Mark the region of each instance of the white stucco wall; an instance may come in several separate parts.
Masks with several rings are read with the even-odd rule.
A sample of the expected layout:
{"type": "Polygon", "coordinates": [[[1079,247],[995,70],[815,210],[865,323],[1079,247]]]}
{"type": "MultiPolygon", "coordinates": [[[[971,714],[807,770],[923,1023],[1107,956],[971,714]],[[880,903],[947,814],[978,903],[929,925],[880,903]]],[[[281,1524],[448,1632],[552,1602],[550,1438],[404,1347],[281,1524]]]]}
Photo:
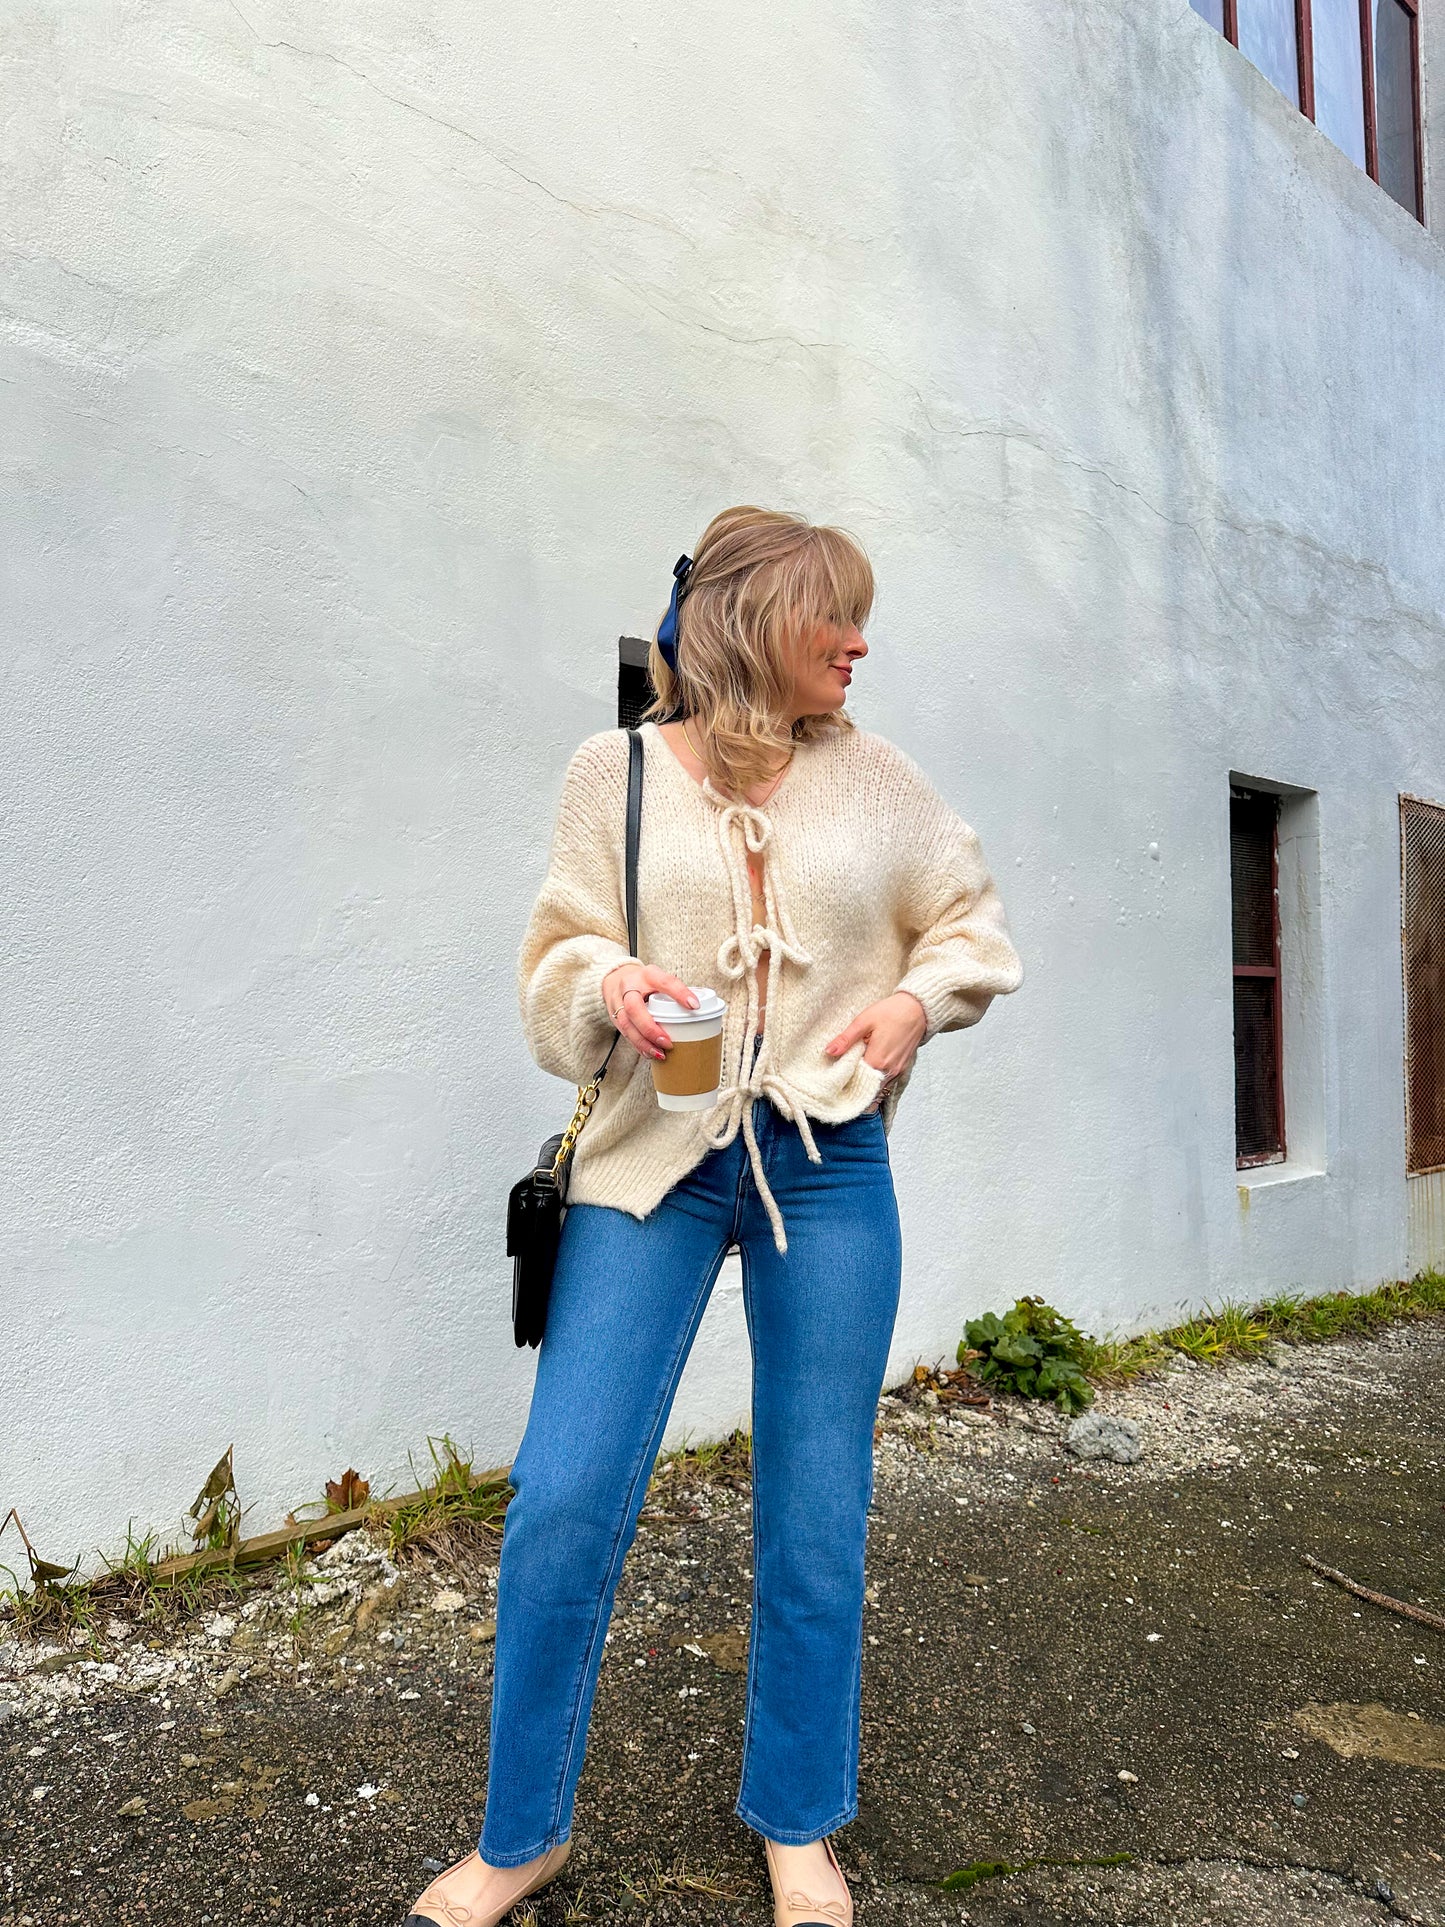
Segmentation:
{"type": "MultiPolygon", "coordinates": [[[[5,1022],[0,1485],[53,1557],[113,1543],[126,1520],[169,1528],[228,1442],[258,1529],[352,1462],[383,1483],[442,1429],[496,1463],[519,1437],[533,1361],[511,1349],[500,1215],[507,1185],[569,1100],[527,1060],[514,1017],[513,962],[570,748],[613,719],[614,638],[655,621],[675,558],[719,506],[751,499],[846,522],[869,544],[882,586],[855,711],[913,752],[984,838],[1029,976],[976,1030],[928,1045],[892,1134],[908,1269],[894,1364],[951,1350],[967,1314],[1039,1289],[1095,1330],[1157,1322],[1213,1296],[1373,1283],[1405,1265],[1397,791],[1445,797],[1441,728],[1445,255],[1179,0],[914,8],[857,0],[512,10],[287,0],[53,8],[10,0],[0,370],[3,409],[5,1022]],[[1227,782],[1231,770],[1318,792],[1312,1158],[1241,1200],[1233,1152],[1227,782]]],[[[736,1290],[722,1290],[686,1382],[674,1429],[727,1426],[746,1409],[746,1354],[736,1290]]]]}

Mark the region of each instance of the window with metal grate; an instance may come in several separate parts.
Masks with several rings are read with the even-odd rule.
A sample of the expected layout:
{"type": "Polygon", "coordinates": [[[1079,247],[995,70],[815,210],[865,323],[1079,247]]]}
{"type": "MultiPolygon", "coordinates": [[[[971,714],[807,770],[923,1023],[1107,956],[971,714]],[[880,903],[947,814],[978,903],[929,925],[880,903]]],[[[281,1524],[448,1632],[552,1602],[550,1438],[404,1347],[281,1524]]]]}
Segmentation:
{"type": "Polygon", "coordinates": [[[1402,939],[1406,1048],[1406,1128],[1407,1170],[1410,1176],[1445,1169],[1445,807],[1410,796],[1400,797],[1402,865],[1402,939]]]}
{"type": "Polygon", "coordinates": [[[618,728],[632,728],[638,724],[655,695],[647,664],[650,645],[646,640],[624,636],[619,639],[618,702],[618,728]]]}
{"type": "Polygon", "coordinates": [[[1230,785],[1231,902],[1232,913],[1236,1140],[1237,1167],[1283,1161],[1286,1153],[1282,1063],[1283,1020],[1281,986],[1278,871],[1279,797],[1273,794],[1230,785]]]}

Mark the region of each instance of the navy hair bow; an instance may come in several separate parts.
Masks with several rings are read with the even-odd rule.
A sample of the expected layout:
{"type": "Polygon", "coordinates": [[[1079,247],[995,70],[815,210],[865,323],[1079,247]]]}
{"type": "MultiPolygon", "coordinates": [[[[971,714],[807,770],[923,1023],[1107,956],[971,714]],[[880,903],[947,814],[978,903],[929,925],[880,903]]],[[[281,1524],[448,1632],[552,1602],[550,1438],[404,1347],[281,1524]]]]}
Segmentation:
{"type": "Polygon", "coordinates": [[[679,612],[679,605],[693,566],[692,558],[684,554],[678,560],[673,569],[674,580],[668,609],[657,632],[657,645],[670,669],[676,674],[679,612]]]}

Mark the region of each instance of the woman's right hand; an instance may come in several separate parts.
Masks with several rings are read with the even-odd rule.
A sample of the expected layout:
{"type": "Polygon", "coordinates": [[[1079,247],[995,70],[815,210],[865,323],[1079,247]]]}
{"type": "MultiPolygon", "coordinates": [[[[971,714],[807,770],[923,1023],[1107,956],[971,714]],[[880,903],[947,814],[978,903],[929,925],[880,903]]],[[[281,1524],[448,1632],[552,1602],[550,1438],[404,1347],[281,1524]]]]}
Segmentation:
{"type": "Polygon", "coordinates": [[[655,966],[623,964],[606,973],[601,981],[602,996],[610,1017],[620,1032],[642,1055],[657,1059],[664,1058],[673,1040],[649,1012],[645,1000],[653,991],[664,992],[686,1008],[696,1008],[698,1001],[691,990],[680,978],[655,966]]]}

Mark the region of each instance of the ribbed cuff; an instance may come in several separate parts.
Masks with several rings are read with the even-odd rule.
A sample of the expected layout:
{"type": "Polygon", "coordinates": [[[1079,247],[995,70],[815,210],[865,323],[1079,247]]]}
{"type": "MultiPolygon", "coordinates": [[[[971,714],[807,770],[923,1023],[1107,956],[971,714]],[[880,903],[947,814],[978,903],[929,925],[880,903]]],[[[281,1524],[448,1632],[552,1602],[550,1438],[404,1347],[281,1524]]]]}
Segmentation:
{"type": "Polygon", "coordinates": [[[957,1019],[968,1011],[969,999],[955,981],[950,982],[947,965],[925,963],[918,966],[904,977],[896,987],[913,995],[923,1007],[928,1022],[922,1042],[927,1041],[947,1024],[952,1023],[958,1028],[957,1019]]]}

